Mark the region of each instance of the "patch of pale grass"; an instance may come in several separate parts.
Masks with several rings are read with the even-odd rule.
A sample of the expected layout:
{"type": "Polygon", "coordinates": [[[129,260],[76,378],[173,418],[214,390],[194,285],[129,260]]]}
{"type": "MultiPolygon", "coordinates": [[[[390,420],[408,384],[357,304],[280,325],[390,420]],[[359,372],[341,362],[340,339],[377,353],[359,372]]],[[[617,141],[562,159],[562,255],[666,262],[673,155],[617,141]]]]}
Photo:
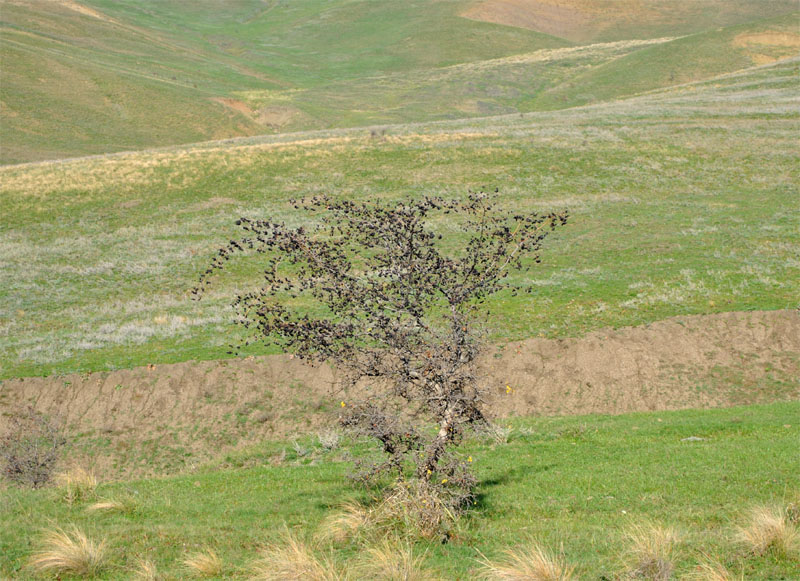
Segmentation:
{"type": "Polygon", "coordinates": [[[513,550],[509,549],[505,553],[505,560],[494,562],[484,558],[480,561],[483,567],[482,577],[494,581],[570,581],[575,578],[573,574],[573,567],[569,566],[564,560],[553,555],[534,541],[531,545],[513,550]]]}
{"type": "Polygon", "coordinates": [[[671,527],[665,527],[652,523],[640,525],[633,525],[626,532],[628,546],[625,556],[630,577],[655,581],[665,581],[671,578],[674,568],[673,561],[680,538],[676,530],[671,527]]]}
{"type": "Polygon", "coordinates": [[[209,547],[203,550],[189,555],[183,560],[184,566],[191,571],[194,575],[202,577],[211,577],[220,575],[223,568],[222,562],[218,555],[209,547]]]}
{"type": "Polygon", "coordinates": [[[76,466],[65,472],[57,474],[55,478],[57,485],[63,494],[63,498],[68,504],[83,501],[94,496],[98,481],[93,471],[76,466]]]}
{"type": "Polygon", "coordinates": [[[106,562],[106,551],[105,540],[98,543],[93,542],[81,531],[75,525],[68,531],[59,528],[45,532],[41,541],[41,548],[30,557],[29,564],[35,570],[42,573],[52,573],[58,576],[66,574],[70,574],[90,577],[95,575],[102,570],[106,562]]]}
{"type": "Polygon", "coordinates": [[[136,500],[131,496],[101,499],[86,507],[86,512],[99,513],[114,513],[131,514],[136,512],[137,506],[136,500]]]}
{"type": "Polygon", "coordinates": [[[342,581],[346,580],[346,575],[340,572],[330,559],[317,557],[309,546],[288,532],[285,542],[268,545],[261,552],[261,558],[254,562],[251,568],[251,579],[255,581],[342,581]]]}
{"type": "Polygon", "coordinates": [[[366,549],[362,555],[362,561],[356,569],[359,579],[371,579],[385,581],[432,581],[438,578],[432,572],[424,567],[424,555],[414,555],[412,547],[409,543],[402,543],[396,540],[384,539],[377,544],[366,549]]]}
{"type": "Polygon", "coordinates": [[[788,556],[800,551],[800,533],[797,525],[790,522],[786,510],[780,508],[768,506],[757,506],[750,510],[746,524],[738,529],[737,538],[748,550],[757,555],[762,555],[768,552],[773,552],[779,555],[788,556]]]}

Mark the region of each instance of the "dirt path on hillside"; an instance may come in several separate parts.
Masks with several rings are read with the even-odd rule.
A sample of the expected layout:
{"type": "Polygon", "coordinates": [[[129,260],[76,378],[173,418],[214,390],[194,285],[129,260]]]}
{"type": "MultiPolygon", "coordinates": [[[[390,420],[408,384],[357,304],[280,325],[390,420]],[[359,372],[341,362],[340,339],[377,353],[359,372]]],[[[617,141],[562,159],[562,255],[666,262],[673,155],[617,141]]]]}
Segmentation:
{"type": "MultiPolygon", "coordinates": [[[[0,433],[4,432],[10,416],[29,405],[49,415],[63,418],[72,442],[72,454],[101,468],[107,474],[132,476],[176,471],[267,438],[317,432],[330,423],[342,397],[331,393],[333,374],[327,367],[310,367],[285,355],[237,360],[189,362],[99,373],[7,380],[0,385],[0,433]]],[[[796,311],[771,311],[678,317],[640,327],[598,331],[578,339],[534,339],[506,344],[487,354],[482,363],[491,392],[490,404],[496,416],[607,413],[721,406],[800,398],[800,314],[796,311]]]]}

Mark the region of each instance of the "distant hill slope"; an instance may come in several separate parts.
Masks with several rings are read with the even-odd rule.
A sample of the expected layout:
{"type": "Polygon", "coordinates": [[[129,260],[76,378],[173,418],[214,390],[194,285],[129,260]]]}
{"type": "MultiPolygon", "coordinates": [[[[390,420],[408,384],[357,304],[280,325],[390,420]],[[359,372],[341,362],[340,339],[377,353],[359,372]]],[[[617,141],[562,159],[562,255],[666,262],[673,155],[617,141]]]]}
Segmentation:
{"type": "Polygon", "coordinates": [[[797,0],[544,0],[479,0],[462,13],[467,18],[533,30],[570,40],[577,43],[600,42],[693,34],[714,28],[728,26],[798,11],[797,0]]]}
{"type": "MultiPolygon", "coordinates": [[[[763,27],[716,30],[667,43],[668,39],[618,44],[613,41],[577,49],[570,40],[521,28],[524,17],[510,26],[461,17],[490,9],[490,3],[466,0],[383,2],[364,0],[306,0],[302,2],[200,0],[192,2],[153,2],[142,0],[5,0],[0,11],[0,115],[0,164],[16,163],[279,132],[438,120],[558,108],[623,96],[734,70],[798,52],[797,14],[763,27]]],[[[601,38],[612,41],[628,36],[647,39],[656,34],[673,36],[708,27],[782,13],[796,2],[732,0],[721,12],[700,11],[698,0],[670,3],[684,8],[642,20],[638,34],[629,34],[613,10],[601,38]]],[[[582,0],[572,4],[603,11],[605,0],[582,0]]],[[[530,10],[533,3],[517,2],[516,8],[530,10]]]]}
{"type": "Polygon", "coordinates": [[[457,15],[464,3],[333,1],[312,0],[299,3],[248,1],[212,1],[182,2],[35,0],[30,2],[4,1],[2,7],[0,108],[3,116],[1,162],[11,163],[273,132],[290,122],[305,127],[326,127],[336,124],[322,112],[305,112],[281,105],[256,112],[230,96],[233,91],[287,89],[304,92],[323,82],[500,57],[541,48],[564,46],[568,42],[528,31],[462,19],[457,15]]]}

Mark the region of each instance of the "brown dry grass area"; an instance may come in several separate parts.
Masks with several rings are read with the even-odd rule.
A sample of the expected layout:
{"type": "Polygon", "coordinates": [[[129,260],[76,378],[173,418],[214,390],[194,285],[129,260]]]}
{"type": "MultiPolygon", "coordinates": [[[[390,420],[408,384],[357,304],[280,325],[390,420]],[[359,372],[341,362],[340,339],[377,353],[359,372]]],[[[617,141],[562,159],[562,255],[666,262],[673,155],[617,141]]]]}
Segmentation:
{"type": "Polygon", "coordinates": [[[601,40],[615,40],[641,38],[656,35],[674,34],[681,30],[686,34],[709,28],[763,18],[771,15],[784,14],[796,10],[796,5],[786,1],[771,7],[768,13],[761,14],[752,6],[728,0],[688,0],[666,2],[662,0],[482,0],[476,2],[461,14],[464,18],[533,30],[579,43],[601,40]]]}
{"type": "Polygon", "coordinates": [[[800,48],[800,34],[782,30],[770,30],[762,32],[738,34],[733,41],[733,45],[738,48],[744,49],[754,64],[759,65],[769,64],[781,59],[797,55],[800,48]]]}
{"type": "MultiPolygon", "coordinates": [[[[268,438],[315,432],[332,422],[342,396],[332,392],[334,374],[326,367],[311,367],[286,355],[236,360],[191,362],[101,373],[7,380],[0,385],[0,433],[13,412],[29,405],[45,413],[63,418],[71,434],[104,472],[130,476],[172,471],[268,438]]],[[[724,406],[800,398],[800,314],[796,311],[770,311],[678,317],[640,327],[597,331],[582,338],[558,340],[534,339],[507,344],[486,355],[482,363],[491,392],[490,407],[497,416],[608,413],[724,406]]]]}

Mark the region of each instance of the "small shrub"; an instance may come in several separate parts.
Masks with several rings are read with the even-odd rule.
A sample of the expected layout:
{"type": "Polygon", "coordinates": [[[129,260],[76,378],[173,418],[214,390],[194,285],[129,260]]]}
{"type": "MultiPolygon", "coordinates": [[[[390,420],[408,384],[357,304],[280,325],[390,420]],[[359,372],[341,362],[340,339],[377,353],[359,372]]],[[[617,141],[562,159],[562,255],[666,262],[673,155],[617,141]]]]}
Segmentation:
{"type": "Polygon", "coordinates": [[[81,467],[74,467],[69,470],[56,475],[55,480],[63,495],[63,499],[69,504],[86,500],[94,496],[98,482],[96,477],[92,471],[88,471],[81,467]]]}
{"type": "Polygon", "coordinates": [[[26,411],[14,417],[8,431],[0,440],[0,468],[4,477],[17,484],[39,488],[51,479],[65,441],[58,423],[29,407],[26,411]]]}
{"type": "Polygon", "coordinates": [[[318,441],[321,447],[327,451],[336,450],[340,445],[341,441],[341,437],[340,433],[334,430],[328,430],[317,434],[318,441]]]}
{"type": "Polygon", "coordinates": [[[222,570],[222,561],[212,549],[207,549],[193,554],[186,557],[183,562],[184,566],[190,570],[196,575],[203,577],[209,577],[221,575],[222,570]]]}
{"type": "Polygon", "coordinates": [[[485,301],[503,290],[515,295],[520,290],[507,281],[510,272],[525,271],[539,262],[539,252],[547,235],[568,221],[567,213],[515,214],[496,206],[495,195],[472,191],[463,201],[429,196],[395,202],[338,200],[322,196],[294,204],[309,216],[302,226],[296,228],[279,221],[242,218],[236,221],[244,235],[219,249],[192,292],[199,298],[215,274],[226,269],[230,259],[243,255],[254,257],[264,267],[257,289],[237,295],[232,302],[240,323],[251,332],[243,344],[262,343],[275,345],[304,359],[332,364],[342,371],[336,377],[348,401],[341,401],[340,426],[354,434],[375,440],[384,452],[383,460],[360,471],[359,479],[377,482],[389,473],[398,484],[411,479],[430,484],[449,481],[448,488],[462,487],[461,495],[440,495],[451,513],[464,508],[475,484],[469,465],[453,453],[469,430],[487,424],[484,406],[486,386],[481,383],[477,364],[485,336],[481,322],[488,313],[485,301]],[[363,400],[351,390],[366,380],[376,389],[363,400]],[[451,229],[442,228],[444,220],[455,226],[451,229]]]}
{"type": "Polygon", "coordinates": [[[495,581],[571,581],[573,577],[573,567],[568,566],[563,560],[554,556],[535,542],[528,547],[505,551],[506,559],[501,562],[493,562],[486,559],[480,560],[483,567],[483,578],[495,581]]]}
{"type": "Polygon", "coordinates": [[[679,537],[676,531],[670,527],[663,527],[653,523],[644,525],[635,525],[629,528],[626,534],[629,544],[626,555],[628,566],[628,577],[634,579],[645,579],[653,581],[665,581],[671,578],[674,568],[673,561],[679,537]]]}
{"type": "Polygon", "coordinates": [[[273,543],[261,551],[261,558],[252,565],[252,574],[251,579],[259,581],[342,581],[346,578],[344,574],[340,573],[330,559],[317,558],[311,548],[287,531],[287,540],[283,543],[273,543]]]}
{"type": "Polygon", "coordinates": [[[106,563],[106,557],[105,540],[97,544],[92,541],[81,531],[73,525],[69,533],[59,528],[45,533],[41,542],[41,548],[31,558],[29,562],[31,567],[40,572],[54,573],[58,575],[69,574],[85,576],[93,576],[100,572],[106,563]]]}
{"type": "Polygon", "coordinates": [[[797,552],[800,547],[800,534],[797,526],[791,523],[786,510],[768,506],[761,506],[750,509],[747,523],[738,530],[738,539],[748,550],[757,555],[762,555],[768,552],[773,552],[779,555],[788,556],[797,552]]]}

